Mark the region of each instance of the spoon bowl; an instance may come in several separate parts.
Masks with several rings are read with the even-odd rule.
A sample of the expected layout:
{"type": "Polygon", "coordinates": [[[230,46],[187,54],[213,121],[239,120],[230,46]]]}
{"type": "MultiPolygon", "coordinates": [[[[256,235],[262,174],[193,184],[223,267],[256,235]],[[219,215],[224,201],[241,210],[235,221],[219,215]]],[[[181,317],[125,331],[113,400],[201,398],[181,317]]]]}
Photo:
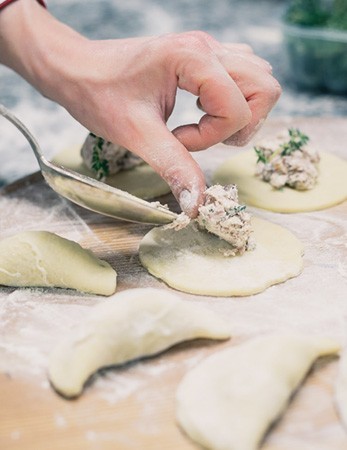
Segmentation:
{"type": "Polygon", "coordinates": [[[6,108],[0,104],[0,114],[12,123],[25,137],[33,150],[43,176],[48,185],[57,193],[75,203],[85,208],[98,213],[118,219],[127,221],[151,224],[167,224],[173,221],[178,215],[171,211],[166,207],[157,202],[148,202],[119,189],[110,186],[102,182],[78,173],[59,165],[53,163],[47,160],[42,153],[39,144],[23,123],[6,108]]]}

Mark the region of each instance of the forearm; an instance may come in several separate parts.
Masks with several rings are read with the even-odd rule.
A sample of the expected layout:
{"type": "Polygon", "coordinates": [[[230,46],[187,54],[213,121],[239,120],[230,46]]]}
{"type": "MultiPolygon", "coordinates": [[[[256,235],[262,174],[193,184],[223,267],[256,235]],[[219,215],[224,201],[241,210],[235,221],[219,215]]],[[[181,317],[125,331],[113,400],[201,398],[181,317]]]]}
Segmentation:
{"type": "Polygon", "coordinates": [[[66,53],[73,53],[79,44],[87,40],[67,26],[58,21],[35,0],[18,0],[10,5],[0,12],[0,62],[15,71],[42,93],[48,97],[53,97],[53,88],[59,80],[61,73],[66,67],[66,53]]]}

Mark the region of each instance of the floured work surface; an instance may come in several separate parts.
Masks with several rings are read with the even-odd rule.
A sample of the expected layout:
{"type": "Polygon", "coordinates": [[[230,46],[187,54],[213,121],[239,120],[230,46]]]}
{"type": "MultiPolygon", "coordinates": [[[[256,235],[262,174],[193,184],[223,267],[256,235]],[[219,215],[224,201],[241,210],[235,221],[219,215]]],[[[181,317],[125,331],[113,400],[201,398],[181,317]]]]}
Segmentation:
{"type": "MultiPolygon", "coordinates": [[[[229,320],[234,338],[227,342],[197,341],[180,345],[156,357],[106,371],[96,377],[78,400],[68,401],[59,397],[49,386],[46,373],[49,352],[64,333],[82,318],[93,304],[108,299],[61,289],[17,289],[0,287],[0,449],[59,449],[64,447],[74,449],[190,449],[197,448],[176,426],[174,414],[174,397],[177,386],[184,374],[206,356],[228,346],[235,345],[263,333],[289,331],[332,336],[344,344],[347,327],[347,302],[346,297],[347,257],[345,244],[347,209],[346,203],[324,211],[285,215],[249,208],[252,213],[290,229],[305,245],[304,270],[300,276],[251,297],[237,298],[214,298],[177,293],[183,298],[210,308],[229,320]]],[[[137,250],[139,242],[150,226],[121,222],[86,211],[57,196],[36,174],[10,186],[0,193],[0,238],[28,229],[45,229],[74,240],[91,249],[101,258],[107,260],[118,272],[118,292],[129,288],[150,286],[170,289],[147,273],[139,263],[137,250]]],[[[312,373],[291,403],[284,417],[269,434],[262,448],[268,450],[342,450],[347,448],[347,436],[335,413],[332,396],[338,360],[317,362],[312,373]]],[[[347,119],[297,119],[268,122],[260,134],[275,132],[284,127],[300,127],[323,150],[347,157],[347,119]]],[[[238,150],[221,145],[196,155],[208,177],[219,164],[238,150]]],[[[161,199],[175,206],[170,196],[161,199]]]]}

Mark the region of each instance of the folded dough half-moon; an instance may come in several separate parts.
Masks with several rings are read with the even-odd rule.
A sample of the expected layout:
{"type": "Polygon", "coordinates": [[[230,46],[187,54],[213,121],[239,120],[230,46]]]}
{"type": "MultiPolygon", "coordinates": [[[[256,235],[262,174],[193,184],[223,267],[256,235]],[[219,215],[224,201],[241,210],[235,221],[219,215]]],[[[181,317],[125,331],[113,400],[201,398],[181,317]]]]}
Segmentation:
{"type": "Polygon", "coordinates": [[[110,300],[92,308],[90,315],[75,328],[55,349],[51,354],[49,366],[49,378],[56,391],[67,397],[75,397],[81,394],[84,385],[90,376],[101,368],[124,363],[141,357],[155,355],[179,342],[197,338],[225,339],[230,337],[230,330],[229,325],[210,310],[203,308],[182,300],[176,295],[164,290],[149,288],[139,288],[125,291],[116,295],[110,300]]]}
{"type": "Polygon", "coordinates": [[[89,293],[104,295],[110,295],[115,292],[117,283],[117,273],[108,263],[99,259],[89,250],[83,248],[77,243],[46,231],[25,231],[9,237],[0,241],[0,285],[23,287],[51,287],[70,288],[89,293]]]}
{"type": "Polygon", "coordinates": [[[302,380],[317,357],[339,352],[339,344],[327,338],[296,335],[271,335],[254,339],[244,344],[221,351],[209,357],[189,372],[183,379],[178,388],[176,396],[176,411],[179,424],[192,439],[207,448],[215,450],[255,450],[269,427],[285,408],[293,392],[302,380]]]}
{"type": "Polygon", "coordinates": [[[335,386],[335,404],[341,421],[347,430],[347,350],[344,350],[340,360],[339,365],[338,374],[335,386]]]}

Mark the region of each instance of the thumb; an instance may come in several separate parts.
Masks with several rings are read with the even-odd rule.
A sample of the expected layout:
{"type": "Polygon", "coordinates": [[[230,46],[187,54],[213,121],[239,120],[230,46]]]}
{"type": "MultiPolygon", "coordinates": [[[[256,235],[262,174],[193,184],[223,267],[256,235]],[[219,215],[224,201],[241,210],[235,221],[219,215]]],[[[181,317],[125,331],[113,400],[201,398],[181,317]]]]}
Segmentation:
{"type": "Polygon", "coordinates": [[[181,208],[188,216],[193,218],[197,216],[199,206],[203,203],[205,186],[205,179],[200,167],[185,147],[169,130],[161,118],[154,117],[151,121],[147,114],[145,121],[137,120],[135,129],[132,127],[132,133],[125,137],[124,146],[138,155],[154,169],[169,185],[181,208]]]}

